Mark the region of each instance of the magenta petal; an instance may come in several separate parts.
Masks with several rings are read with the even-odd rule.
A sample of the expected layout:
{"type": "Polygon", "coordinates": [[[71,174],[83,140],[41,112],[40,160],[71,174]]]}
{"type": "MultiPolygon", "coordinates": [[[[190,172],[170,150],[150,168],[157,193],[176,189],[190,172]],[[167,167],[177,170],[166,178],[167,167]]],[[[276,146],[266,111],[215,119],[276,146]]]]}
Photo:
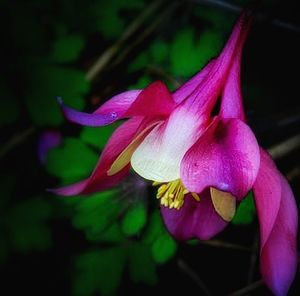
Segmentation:
{"type": "Polygon", "coordinates": [[[125,117],[140,116],[168,116],[174,109],[176,104],[174,102],[171,94],[165,85],[161,81],[156,81],[144,89],[126,112],[125,117]]]}
{"type": "Polygon", "coordinates": [[[173,93],[173,97],[174,101],[178,104],[180,103],[188,97],[206,77],[209,72],[211,69],[215,61],[215,59],[211,61],[202,69],[202,70],[189,80],[181,86],[173,93]]]}
{"type": "Polygon", "coordinates": [[[262,164],[256,181],[254,187],[254,195],[260,224],[261,244],[260,267],[262,275],[266,283],[276,296],[281,296],[286,295],[291,284],[295,276],[297,265],[297,229],[298,217],[297,208],[291,188],[285,179],[276,168],[273,162],[266,152],[262,152],[262,164]]]}
{"type": "Polygon", "coordinates": [[[275,221],[277,217],[281,201],[281,187],[280,174],[277,169],[273,161],[266,151],[260,149],[261,158],[260,161],[260,168],[258,173],[256,182],[254,184],[253,191],[254,189],[255,200],[259,218],[260,218],[260,230],[262,239],[261,244],[264,245],[268,238],[274,226],[275,221]]]}
{"type": "Polygon", "coordinates": [[[87,126],[102,126],[110,124],[119,119],[123,118],[124,115],[141,92],[141,90],[130,90],[115,96],[111,99],[105,103],[92,114],[87,113],[78,111],[71,108],[65,105],[64,104],[61,98],[58,98],[58,101],[65,116],[69,121],[79,124],[87,126]]]}
{"type": "Polygon", "coordinates": [[[209,70],[207,75],[203,78],[201,82],[193,93],[189,97],[185,102],[186,105],[190,107],[191,111],[200,114],[206,113],[210,113],[213,108],[218,97],[226,81],[227,77],[229,71],[233,61],[236,54],[241,48],[248,33],[251,22],[251,16],[245,13],[243,13],[240,17],[236,23],[230,36],[225,46],[220,54],[209,70]]]}
{"type": "Polygon", "coordinates": [[[76,195],[82,192],[86,186],[88,182],[89,179],[86,179],[79,182],[73,184],[58,188],[52,189],[47,189],[47,191],[57,194],[57,195],[68,196],[76,195]]]}
{"type": "Polygon", "coordinates": [[[87,194],[107,189],[115,185],[128,173],[129,165],[123,169],[118,173],[112,176],[108,176],[107,172],[110,167],[119,154],[128,146],[134,137],[141,126],[143,118],[132,118],[119,127],[113,134],[104,149],[97,165],[90,177],[85,180],[79,182],[65,187],[52,190],[51,191],[58,194],[67,196],[72,195],[83,194],[87,194]]]}
{"type": "Polygon", "coordinates": [[[245,116],[243,108],[242,97],[241,85],[240,80],[240,73],[242,53],[243,47],[246,40],[247,34],[247,30],[246,30],[239,42],[239,45],[233,58],[232,64],[228,73],[222,95],[222,100],[220,110],[220,114],[222,118],[237,118],[245,122],[245,116]]]}
{"type": "Polygon", "coordinates": [[[181,240],[185,240],[195,238],[202,240],[207,240],[211,238],[217,234],[221,231],[226,227],[228,223],[221,218],[215,211],[208,191],[205,193],[201,194],[201,201],[199,202],[195,201],[191,196],[187,196],[183,205],[179,210],[175,209],[170,209],[161,205],[161,211],[164,222],[168,230],[176,239],[181,240]]]}
{"type": "Polygon", "coordinates": [[[243,107],[242,98],[242,94],[240,80],[240,72],[241,54],[238,54],[234,61],[232,65],[225,84],[222,96],[222,100],[220,110],[220,116],[223,118],[236,118],[245,121],[245,115],[243,107]]]}
{"type": "Polygon", "coordinates": [[[216,118],[213,122],[192,147],[188,150],[183,159],[181,165],[181,177],[186,188],[191,192],[202,192],[205,188],[214,187],[222,191],[229,192],[239,199],[242,199],[252,187],[255,181],[258,172],[260,161],[260,157],[259,148],[255,137],[250,128],[243,122],[237,119],[222,119],[216,118]]]}

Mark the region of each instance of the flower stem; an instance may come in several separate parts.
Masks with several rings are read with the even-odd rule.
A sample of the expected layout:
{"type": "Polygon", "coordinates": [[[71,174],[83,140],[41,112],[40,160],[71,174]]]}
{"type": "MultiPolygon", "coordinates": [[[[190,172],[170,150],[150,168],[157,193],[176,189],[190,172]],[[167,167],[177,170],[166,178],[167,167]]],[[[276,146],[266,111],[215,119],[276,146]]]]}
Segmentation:
{"type": "Polygon", "coordinates": [[[211,294],[208,289],[204,282],[203,282],[194,270],[182,259],[178,259],[177,263],[178,267],[194,281],[201,290],[202,291],[201,295],[209,296],[211,294]]]}
{"type": "Polygon", "coordinates": [[[130,24],[117,41],[108,48],[100,56],[92,66],[87,70],[86,77],[87,80],[92,81],[108,64],[111,60],[116,54],[128,38],[130,37],[138,30],[148,17],[150,15],[162,4],[162,0],[157,0],[159,1],[155,1],[146,9],[130,24]]]}
{"type": "Polygon", "coordinates": [[[274,159],[278,159],[283,157],[287,155],[295,149],[300,147],[300,134],[295,136],[294,136],[280,143],[275,145],[268,149],[268,151],[274,159]]]}
{"type": "Polygon", "coordinates": [[[228,295],[229,296],[241,296],[246,294],[263,286],[264,285],[263,280],[259,280],[255,282],[254,282],[247,286],[228,295]]]}
{"type": "Polygon", "coordinates": [[[35,132],[36,128],[32,126],[28,128],[23,131],[16,134],[11,138],[1,147],[0,152],[0,158],[4,157],[10,150],[14,149],[14,148],[22,143],[30,136],[35,132]]]}

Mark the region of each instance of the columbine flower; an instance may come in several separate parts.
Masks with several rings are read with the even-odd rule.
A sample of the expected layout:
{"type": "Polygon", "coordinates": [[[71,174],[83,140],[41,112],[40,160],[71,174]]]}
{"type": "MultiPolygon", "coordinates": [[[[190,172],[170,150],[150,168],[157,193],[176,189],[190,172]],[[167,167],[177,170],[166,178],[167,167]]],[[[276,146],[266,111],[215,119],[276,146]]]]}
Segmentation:
{"type": "Polygon", "coordinates": [[[38,156],[40,163],[45,164],[48,153],[51,149],[56,147],[61,144],[62,139],[61,134],[59,131],[53,130],[45,130],[40,136],[38,140],[37,151],[38,149],[38,156]]]}
{"type": "Polygon", "coordinates": [[[162,214],[166,225],[171,234],[178,239],[187,239],[191,238],[208,239],[224,229],[235,213],[236,203],[240,201],[253,189],[261,228],[261,272],[267,284],[276,295],[284,295],[294,277],[297,259],[296,250],[297,212],[292,192],[288,184],[278,171],[267,153],[260,149],[253,133],[246,123],[242,105],[240,86],[240,66],[241,52],[251,20],[247,14],[243,14],[238,21],[228,41],[220,55],[209,63],[204,69],[171,95],[161,82],[155,82],[144,90],[129,91],[115,96],[92,114],[87,114],[70,109],[62,104],[62,108],[67,118],[80,124],[98,126],[109,124],[120,118],[131,118],[117,129],[106,146],[94,171],[88,179],[54,191],[63,195],[85,194],[106,189],[115,185],[127,174],[130,166],[141,176],[159,186],[157,196],[161,203],[162,214]],[[212,117],[211,113],[220,94],[222,98],[219,115],[212,117]]]}

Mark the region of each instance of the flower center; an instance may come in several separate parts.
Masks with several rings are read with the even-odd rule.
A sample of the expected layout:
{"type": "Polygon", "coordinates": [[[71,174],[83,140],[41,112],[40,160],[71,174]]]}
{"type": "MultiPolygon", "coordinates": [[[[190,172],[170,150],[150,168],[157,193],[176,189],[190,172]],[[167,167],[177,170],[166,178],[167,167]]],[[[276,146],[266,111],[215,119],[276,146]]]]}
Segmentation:
{"type": "MultiPolygon", "coordinates": [[[[174,208],[178,210],[181,208],[184,203],[184,199],[186,195],[190,192],[185,188],[180,179],[178,179],[168,183],[154,182],[152,186],[156,186],[160,185],[159,189],[158,187],[157,198],[160,199],[161,206],[162,205],[171,209],[174,208]]],[[[200,198],[197,193],[191,192],[191,194],[196,201],[200,201],[200,198]]]]}

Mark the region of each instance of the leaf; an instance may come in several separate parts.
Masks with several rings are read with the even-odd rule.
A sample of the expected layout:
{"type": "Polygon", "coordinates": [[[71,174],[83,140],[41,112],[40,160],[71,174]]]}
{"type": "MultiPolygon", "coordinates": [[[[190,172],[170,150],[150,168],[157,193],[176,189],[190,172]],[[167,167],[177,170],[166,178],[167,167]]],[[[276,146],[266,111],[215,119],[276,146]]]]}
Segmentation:
{"type": "Polygon", "coordinates": [[[27,69],[29,78],[25,94],[26,104],[30,115],[33,121],[38,125],[48,125],[57,126],[63,122],[63,115],[57,103],[56,99],[58,96],[63,98],[66,104],[78,110],[82,110],[84,106],[84,102],[83,95],[89,90],[89,83],[85,78],[85,74],[78,70],[50,65],[46,61],[36,62],[36,65],[27,69]]]}
{"type": "Polygon", "coordinates": [[[96,21],[95,25],[95,29],[101,32],[104,37],[111,38],[116,38],[121,34],[124,29],[125,25],[124,19],[122,19],[119,13],[121,6],[121,1],[115,0],[109,0],[111,1],[106,1],[99,3],[95,2],[95,6],[92,7],[96,21]]]}
{"type": "Polygon", "coordinates": [[[144,68],[150,63],[151,63],[151,59],[148,51],[144,51],[138,55],[137,56],[129,66],[129,71],[132,72],[140,70],[144,68]]]}
{"type": "Polygon", "coordinates": [[[127,249],[120,247],[115,247],[113,248],[90,251],[76,257],[74,262],[75,268],[75,277],[73,283],[73,291],[75,296],[85,295],[83,296],[93,295],[97,292],[101,292],[101,295],[111,295],[115,293],[121,281],[121,277],[125,262],[127,249]]]}
{"type": "Polygon", "coordinates": [[[176,252],[177,248],[177,244],[172,238],[166,230],[163,224],[159,211],[154,211],[151,216],[143,240],[143,242],[151,246],[151,250],[153,258],[158,264],[164,263],[174,256],[176,252]]]}
{"type": "Polygon", "coordinates": [[[67,35],[69,36],[64,36],[56,40],[54,44],[54,46],[52,54],[52,58],[54,62],[63,63],[75,61],[78,57],[80,53],[84,46],[84,40],[81,36],[77,35],[67,35]]]}
{"type": "Polygon", "coordinates": [[[253,194],[251,191],[243,201],[242,201],[237,209],[237,211],[232,221],[233,224],[238,224],[236,225],[243,224],[249,224],[253,222],[255,214],[255,207],[253,198],[253,194]]]}
{"type": "Polygon", "coordinates": [[[161,40],[159,40],[153,43],[152,44],[150,48],[151,58],[151,63],[158,64],[159,64],[165,60],[167,59],[169,52],[168,44],[165,42],[161,40]]]}
{"type": "Polygon", "coordinates": [[[96,21],[95,28],[102,33],[104,37],[109,38],[116,38],[121,35],[125,28],[127,23],[126,18],[126,10],[131,12],[134,10],[133,16],[140,12],[135,11],[138,9],[140,10],[144,8],[144,0],[111,0],[109,1],[97,1],[92,5],[90,10],[96,21]]]}
{"type": "MultiPolygon", "coordinates": [[[[213,29],[216,29],[220,31],[228,33],[230,30],[233,24],[234,18],[234,16],[227,13],[221,10],[217,10],[213,8],[209,7],[199,7],[199,9],[197,9],[197,8],[193,10],[193,13],[209,24],[213,29]]],[[[242,0],[240,1],[244,2],[246,1],[242,0]]],[[[245,3],[241,4],[245,6],[245,3]]]]}
{"type": "Polygon", "coordinates": [[[149,247],[141,243],[136,242],[132,244],[129,250],[129,272],[131,280],[135,283],[139,283],[140,282],[151,285],[155,285],[157,283],[158,279],[156,272],[155,264],[152,258],[152,255],[149,247]]]}
{"type": "Polygon", "coordinates": [[[193,74],[199,68],[197,64],[197,57],[195,53],[195,47],[194,40],[195,34],[193,28],[187,28],[177,33],[173,42],[171,45],[170,52],[171,72],[172,70],[173,75],[186,76],[193,74]]]}
{"type": "Polygon", "coordinates": [[[52,243],[51,234],[50,230],[46,222],[50,218],[52,213],[52,209],[51,205],[44,200],[38,198],[34,198],[24,202],[20,203],[15,206],[9,213],[6,219],[8,226],[12,245],[14,249],[18,251],[25,252],[33,249],[38,250],[42,250],[46,249],[50,247],[52,243]]]}
{"type": "Polygon", "coordinates": [[[200,36],[200,38],[197,44],[196,51],[198,52],[199,56],[197,61],[199,69],[203,67],[210,59],[218,55],[221,50],[223,45],[224,39],[223,33],[220,31],[216,30],[206,29],[200,36]]]}
{"type": "Polygon", "coordinates": [[[158,210],[155,210],[151,215],[149,219],[148,225],[143,238],[143,242],[147,244],[151,244],[165,231],[162,220],[160,214],[158,210]]]}
{"type": "Polygon", "coordinates": [[[87,198],[84,198],[77,204],[75,213],[72,221],[75,228],[83,230],[87,233],[87,238],[95,238],[96,236],[101,237],[104,231],[109,229],[109,227],[113,225],[123,209],[123,204],[117,199],[118,191],[114,190],[102,192],[93,195],[87,198]]]}
{"type": "Polygon", "coordinates": [[[16,121],[18,117],[20,112],[20,108],[19,103],[13,95],[7,86],[2,82],[0,85],[1,100],[0,111],[0,126],[7,125],[12,123],[16,121]]]}
{"type": "Polygon", "coordinates": [[[146,87],[152,82],[154,81],[147,75],[144,75],[140,77],[136,83],[136,84],[130,86],[130,89],[142,89],[146,87]]]}
{"type": "Polygon", "coordinates": [[[98,155],[91,149],[86,145],[79,139],[73,138],[66,138],[63,143],[63,145],[52,149],[47,156],[47,162],[46,166],[47,170],[50,174],[60,178],[66,183],[71,182],[77,181],[85,177],[91,173],[98,159],[98,155]]]}
{"type": "Polygon", "coordinates": [[[145,225],[147,221],[147,217],[146,208],[144,203],[140,202],[141,203],[135,204],[129,208],[129,209],[126,213],[122,221],[122,229],[124,233],[125,234],[129,236],[134,235],[141,231],[141,230],[145,225]]]}
{"type": "Polygon", "coordinates": [[[222,33],[216,30],[207,30],[202,33],[199,38],[197,36],[197,41],[195,41],[196,38],[194,29],[190,28],[187,28],[177,33],[170,49],[170,56],[171,70],[174,76],[175,75],[187,77],[192,75],[196,73],[200,69],[213,57],[217,55],[223,43],[223,37],[222,33]]]}
{"type": "Polygon", "coordinates": [[[115,222],[105,230],[104,231],[99,233],[99,232],[86,231],[86,236],[87,240],[94,242],[101,242],[116,243],[120,243],[124,241],[126,239],[125,238],[121,230],[119,223],[115,222]]]}
{"type": "Polygon", "coordinates": [[[98,128],[90,127],[84,127],[80,133],[80,137],[84,142],[102,150],[115,130],[120,124],[121,123],[115,123],[110,125],[98,128]]]}
{"type": "Polygon", "coordinates": [[[152,248],[152,253],[154,260],[158,263],[162,264],[166,262],[170,259],[175,255],[177,249],[177,245],[176,243],[171,237],[168,233],[164,233],[163,235],[159,236],[157,240],[153,243],[152,248]]]}

